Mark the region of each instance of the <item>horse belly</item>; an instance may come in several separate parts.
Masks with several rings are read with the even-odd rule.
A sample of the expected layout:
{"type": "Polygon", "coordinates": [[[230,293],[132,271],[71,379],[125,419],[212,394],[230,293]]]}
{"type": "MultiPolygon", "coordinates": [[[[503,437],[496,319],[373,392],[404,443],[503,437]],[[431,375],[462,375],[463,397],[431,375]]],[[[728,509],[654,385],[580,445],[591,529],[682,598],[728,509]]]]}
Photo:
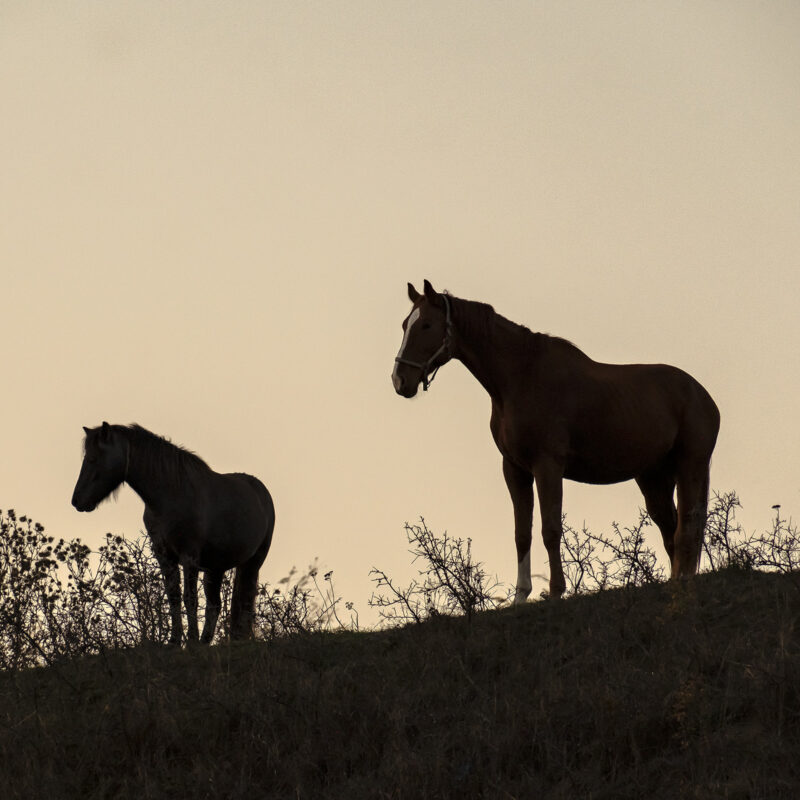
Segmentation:
{"type": "Polygon", "coordinates": [[[229,519],[219,520],[218,524],[209,526],[203,539],[199,555],[201,568],[218,569],[230,569],[243,563],[253,556],[263,541],[266,531],[262,520],[229,519]]]}
{"type": "Polygon", "coordinates": [[[646,470],[637,470],[617,465],[593,464],[580,461],[568,463],[564,473],[564,478],[581,483],[603,485],[618,483],[633,479],[646,470]]]}
{"type": "Polygon", "coordinates": [[[245,562],[253,555],[264,540],[265,532],[263,521],[247,519],[247,515],[233,513],[220,516],[199,514],[195,516],[177,518],[173,516],[152,521],[149,530],[157,535],[182,566],[205,570],[229,570],[245,562]]]}
{"type": "Polygon", "coordinates": [[[208,570],[227,570],[232,569],[248,560],[256,550],[243,549],[221,548],[212,543],[208,543],[201,548],[197,557],[198,567],[201,571],[208,570]]]}
{"type": "Polygon", "coordinates": [[[594,484],[613,484],[633,479],[663,464],[671,455],[677,433],[677,425],[662,421],[660,425],[654,418],[651,424],[642,426],[620,425],[607,425],[595,430],[591,435],[573,437],[565,465],[564,477],[580,482],[594,484]]]}

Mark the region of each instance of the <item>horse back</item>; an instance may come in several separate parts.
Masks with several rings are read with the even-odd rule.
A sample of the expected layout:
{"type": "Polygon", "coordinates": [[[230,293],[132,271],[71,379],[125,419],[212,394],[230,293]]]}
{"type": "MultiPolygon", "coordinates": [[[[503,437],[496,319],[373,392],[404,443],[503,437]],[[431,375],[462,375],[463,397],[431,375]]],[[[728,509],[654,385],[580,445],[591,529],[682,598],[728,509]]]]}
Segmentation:
{"type": "Polygon", "coordinates": [[[517,463],[534,465],[540,458],[551,458],[562,464],[566,477],[589,483],[612,483],[632,478],[681,449],[710,458],[719,428],[719,413],[713,400],[703,386],[686,372],[670,365],[656,364],[615,365],[596,362],[581,354],[577,358],[538,364],[529,374],[529,380],[520,383],[513,399],[494,409],[492,429],[501,452],[517,463]]]}

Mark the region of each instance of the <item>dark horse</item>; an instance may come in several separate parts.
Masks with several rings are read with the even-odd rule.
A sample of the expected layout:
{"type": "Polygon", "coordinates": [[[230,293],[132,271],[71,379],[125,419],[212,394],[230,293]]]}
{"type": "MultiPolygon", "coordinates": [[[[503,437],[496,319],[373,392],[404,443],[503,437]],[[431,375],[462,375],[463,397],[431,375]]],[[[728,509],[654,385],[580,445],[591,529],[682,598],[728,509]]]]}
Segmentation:
{"type": "Polygon", "coordinates": [[[214,471],[198,456],[137,425],[111,425],[104,421],[101,427],[85,429],[84,458],[72,499],[73,506],[79,511],[91,511],[123,483],[128,483],[145,503],[144,522],[164,577],[171,615],[171,644],[179,644],[182,636],[180,565],[184,571],[184,596],[190,641],[198,639],[197,602],[197,575],[202,570],[206,602],[205,619],[201,641],[208,644],[213,638],[221,605],[220,592],[224,571],[236,567],[231,610],[231,634],[234,639],[250,637],[259,570],[271,545],[275,517],[272,499],[267,489],[256,477],[242,473],[221,474],[214,471]]]}
{"type": "Polygon", "coordinates": [[[515,603],[524,602],[531,590],[530,555],[534,480],[539,498],[543,538],[550,560],[550,596],[560,596],[566,589],[560,555],[562,528],[562,482],[565,478],[585,483],[606,484],[635,479],[644,496],[647,512],[659,527],[674,576],[695,574],[698,567],[707,512],[710,461],[720,425],[719,411],[707,391],[687,373],[668,365],[614,365],[596,362],[566,340],[533,332],[500,316],[488,305],[437,293],[426,279],[422,295],[409,282],[407,291],[414,307],[403,323],[404,335],[392,376],[395,392],[407,398],[414,397],[421,382],[425,391],[439,367],[454,357],[461,361],[488,392],[492,401],[491,433],[503,457],[503,473],[513,502],[518,568],[515,603]],[[673,499],[677,485],[677,509],[673,499]]]}

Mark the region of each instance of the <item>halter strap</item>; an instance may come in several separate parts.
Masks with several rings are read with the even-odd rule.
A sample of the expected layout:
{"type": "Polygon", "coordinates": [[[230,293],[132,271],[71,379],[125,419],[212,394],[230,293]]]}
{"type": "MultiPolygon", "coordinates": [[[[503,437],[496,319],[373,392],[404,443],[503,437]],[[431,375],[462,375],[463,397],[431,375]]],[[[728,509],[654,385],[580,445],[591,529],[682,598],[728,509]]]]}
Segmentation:
{"type": "Polygon", "coordinates": [[[453,327],[450,302],[447,294],[442,294],[445,303],[446,313],[446,329],[444,338],[441,346],[424,362],[415,362],[398,356],[394,359],[396,363],[408,365],[420,369],[422,373],[422,378],[423,390],[427,391],[429,386],[433,381],[441,365],[436,366],[428,377],[431,363],[437,359],[444,352],[450,355],[449,351],[451,346],[453,327]]]}

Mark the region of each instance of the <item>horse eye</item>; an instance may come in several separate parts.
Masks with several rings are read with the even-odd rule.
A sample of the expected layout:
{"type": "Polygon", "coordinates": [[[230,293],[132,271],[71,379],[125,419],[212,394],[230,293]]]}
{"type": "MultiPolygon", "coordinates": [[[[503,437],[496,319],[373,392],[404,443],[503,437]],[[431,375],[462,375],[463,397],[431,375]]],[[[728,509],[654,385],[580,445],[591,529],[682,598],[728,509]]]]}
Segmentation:
{"type": "Polygon", "coordinates": [[[427,330],[431,328],[431,324],[427,322],[425,322],[424,324],[423,322],[422,328],[423,330],[427,330]]]}

